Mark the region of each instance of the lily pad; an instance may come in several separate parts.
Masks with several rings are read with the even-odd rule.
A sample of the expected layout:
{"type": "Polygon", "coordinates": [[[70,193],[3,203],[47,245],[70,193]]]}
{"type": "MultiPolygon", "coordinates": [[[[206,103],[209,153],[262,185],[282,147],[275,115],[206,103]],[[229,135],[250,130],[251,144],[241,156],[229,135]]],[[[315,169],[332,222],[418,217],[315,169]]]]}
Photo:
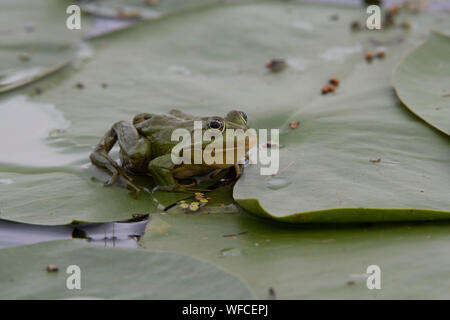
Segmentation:
{"type": "Polygon", "coordinates": [[[393,77],[393,83],[397,94],[400,99],[408,109],[431,126],[444,133],[450,136],[450,36],[445,35],[437,32],[432,32],[425,42],[414,50],[407,56],[402,61],[395,71],[393,77]]]}
{"type": "Polygon", "coordinates": [[[247,283],[258,299],[443,299],[450,297],[448,289],[448,269],[447,265],[450,260],[450,250],[446,243],[450,240],[449,223],[431,224],[400,224],[345,227],[321,227],[287,224],[257,218],[244,213],[209,213],[187,214],[170,212],[165,215],[151,215],[146,234],[141,240],[141,245],[146,248],[182,253],[206,260],[235,274],[247,283]],[[381,290],[368,290],[366,283],[368,276],[366,272],[369,265],[378,265],[381,270],[381,290]]]}
{"type": "Polygon", "coordinates": [[[101,17],[120,19],[152,19],[159,18],[165,14],[193,8],[199,6],[216,2],[220,2],[217,0],[195,0],[191,1],[177,0],[84,0],[80,2],[82,10],[90,14],[101,17]]]}
{"type": "MultiPolygon", "coordinates": [[[[421,40],[428,28],[435,26],[435,17],[445,18],[445,14],[420,14],[414,21],[422,27],[405,34],[405,40],[389,47],[385,59],[368,64],[364,59],[365,47],[376,49],[370,42],[371,32],[356,35],[349,30],[350,21],[367,17],[360,9],[289,2],[247,2],[206,6],[154,21],[143,21],[132,28],[90,41],[97,54],[76,70],[68,70],[65,75],[57,74],[38,83],[44,88],[42,94],[30,98],[35,103],[54,105],[70,123],[55,148],[61,145],[85,158],[75,158],[73,163],[46,167],[45,174],[64,172],[59,185],[71,185],[74,174],[84,182],[71,195],[73,199],[93,193],[86,202],[81,201],[70,217],[74,220],[96,221],[97,216],[112,216],[95,197],[116,196],[116,191],[128,196],[123,189],[103,187],[98,178],[95,185],[87,181],[94,173],[88,165],[88,154],[112,124],[120,120],[130,120],[139,112],[165,113],[174,107],[195,115],[224,115],[231,109],[243,109],[248,115],[253,128],[281,128],[281,161],[278,179],[288,179],[287,187],[274,190],[267,187],[269,177],[261,176],[257,167],[249,166],[235,188],[234,196],[239,203],[254,213],[275,219],[294,222],[302,220],[302,212],[331,212],[328,221],[396,221],[406,219],[448,218],[448,191],[449,141],[421,123],[398,103],[391,86],[391,71],[405,53],[421,40]],[[287,66],[281,73],[269,73],[265,67],[266,62],[274,58],[285,58],[287,66]],[[333,75],[342,81],[334,94],[320,95],[320,89],[333,75]],[[339,14],[339,21],[323,19],[333,14],[339,14]],[[293,130],[288,124],[299,120],[299,125],[293,130]],[[257,202],[270,214],[266,214],[256,206],[257,202]],[[380,163],[370,161],[380,158],[380,163]],[[130,57],[126,64],[123,57],[130,57]]],[[[35,179],[47,180],[42,171],[5,163],[0,170],[23,176],[25,185],[33,184],[35,179]]],[[[28,208],[24,211],[2,209],[10,220],[28,215],[37,221],[38,217],[28,208]]],[[[30,197],[43,201],[49,196],[36,187],[30,197]]],[[[11,194],[20,193],[20,185],[12,183],[6,186],[11,194]]],[[[52,192],[64,195],[70,191],[62,188],[52,192]]],[[[25,88],[19,93],[32,94],[31,88],[25,88]]],[[[378,38],[390,35],[388,30],[378,38]]],[[[14,144],[14,136],[7,142],[14,144]]],[[[122,201],[117,197],[111,203],[122,201]]],[[[127,212],[132,215],[133,206],[127,212]]]]}
{"type": "Polygon", "coordinates": [[[2,288],[0,298],[5,299],[166,299],[251,299],[252,295],[245,285],[236,277],[208,263],[189,257],[177,254],[149,250],[115,249],[98,247],[74,240],[48,242],[32,245],[0,249],[0,258],[2,262],[0,269],[0,284],[2,288]],[[71,274],[66,273],[66,269],[73,264],[80,268],[81,290],[69,290],[66,286],[66,281],[71,274]],[[51,272],[46,271],[47,265],[53,265],[59,270],[51,272]]]}
{"type": "Polygon", "coordinates": [[[70,1],[46,0],[27,1],[23,0],[4,0],[2,4],[2,10],[0,14],[0,93],[14,89],[44,77],[66,66],[76,55],[79,48],[79,44],[84,35],[90,28],[90,20],[86,17],[81,16],[81,29],[69,30],[66,26],[66,20],[69,16],[66,12],[66,8],[70,5],[70,1]]]}

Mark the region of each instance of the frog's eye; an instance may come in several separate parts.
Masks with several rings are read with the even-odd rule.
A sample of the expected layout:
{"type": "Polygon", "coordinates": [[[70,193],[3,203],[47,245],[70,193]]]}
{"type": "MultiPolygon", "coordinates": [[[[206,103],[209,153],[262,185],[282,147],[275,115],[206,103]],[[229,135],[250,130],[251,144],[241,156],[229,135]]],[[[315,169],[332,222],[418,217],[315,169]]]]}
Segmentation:
{"type": "Polygon", "coordinates": [[[240,112],[240,113],[245,122],[247,123],[248,120],[247,115],[245,112],[241,111],[240,112]]]}
{"type": "Polygon", "coordinates": [[[213,118],[209,120],[209,127],[213,129],[215,129],[222,130],[224,126],[224,123],[221,119],[217,118],[213,118]]]}

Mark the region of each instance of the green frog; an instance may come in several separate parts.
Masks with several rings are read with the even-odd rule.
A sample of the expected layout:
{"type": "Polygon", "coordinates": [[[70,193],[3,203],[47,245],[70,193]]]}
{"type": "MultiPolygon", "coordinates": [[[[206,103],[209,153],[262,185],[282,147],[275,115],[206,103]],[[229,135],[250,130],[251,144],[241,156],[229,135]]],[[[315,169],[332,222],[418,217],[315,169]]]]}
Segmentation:
{"type": "MultiPolygon", "coordinates": [[[[119,179],[125,182],[126,186],[136,192],[136,198],[141,190],[133,183],[132,174],[147,174],[151,175],[157,187],[163,190],[188,192],[205,190],[195,188],[199,180],[190,178],[202,176],[212,177],[224,170],[228,170],[233,166],[236,171],[236,179],[242,173],[243,165],[239,163],[235,157],[234,163],[222,164],[206,164],[203,160],[202,164],[174,164],[171,155],[172,150],[180,141],[172,141],[172,132],[178,128],[186,129],[192,134],[194,130],[194,121],[202,121],[202,137],[205,130],[210,129],[220,130],[225,141],[225,129],[248,129],[248,121],[247,116],[244,112],[234,110],[229,112],[224,118],[216,116],[210,117],[197,117],[186,114],[178,110],[172,110],[167,114],[142,113],[135,116],[131,122],[121,121],[117,122],[109,129],[90,155],[90,160],[95,166],[105,169],[111,173],[111,177],[105,186],[111,186],[119,179]],[[110,151],[117,141],[120,148],[120,165],[109,156],[110,151]],[[187,180],[191,183],[180,183],[187,180]]],[[[250,142],[246,141],[246,154],[250,147],[250,142]]],[[[210,142],[202,142],[202,151],[210,142]]]]}

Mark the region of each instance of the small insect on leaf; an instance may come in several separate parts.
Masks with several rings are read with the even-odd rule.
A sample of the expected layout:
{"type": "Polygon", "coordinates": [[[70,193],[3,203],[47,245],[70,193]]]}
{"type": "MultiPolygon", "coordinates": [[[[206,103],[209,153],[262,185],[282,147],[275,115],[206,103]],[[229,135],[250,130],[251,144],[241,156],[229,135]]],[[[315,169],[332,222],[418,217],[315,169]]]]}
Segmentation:
{"type": "Polygon", "coordinates": [[[328,86],[328,92],[332,92],[331,93],[335,91],[335,88],[332,86],[328,86]]]}
{"type": "Polygon", "coordinates": [[[291,121],[289,124],[290,128],[293,129],[297,128],[299,126],[300,122],[298,121],[291,121]]]}
{"type": "Polygon", "coordinates": [[[329,91],[329,87],[327,86],[323,86],[321,90],[322,95],[323,94],[327,94],[329,91]]]}
{"type": "Polygon", "coordinates": [[[377,158],[375,159],[370,159],[370,162],[374,163],[378,163],[381,162],[381,158],[377,158]]]}
{"type": "Polygon", "coordinates": [[[187,203],[181,203],[179,206],[180,208],[185,209],[189,208],[189,204],[187,203]]]}
{"type": "Polygon", "coordinates": [[[369,51],[365,52],[365,58],[368,63],[372,62],[373,58],[373,53],[369,51]]]}
{"type": "Polygon", "coordinates": [[[380,59],[383,59],[385,56],[385,52],[386,51],[380,50],[376,52],[376,57],[380,59]]]}
{"type": "Polygon", "coordinates": [[[283,59],[273,59],[266,63],[266,68],[270,70],[272,72],[279,72],[283,70],[285,68],[286,64],[285,60],[283,59]]]}
{"type": "Polygon", "coordinates": [[[83,89],[84,88],[84,84],[80,82],[76,83],[75,87],[78,89],[83,89]]]}
{"type": "Polygon", "coordinates": [[[51,264],[47,266],[46,269],[47,272],[57,272],[59,270],[58,267],[52,264],[51,264]]]}
{"type": "Polygon", "coordinates": [[[339,87],[339,79],[336,77],[332,77],[329,81],[329,83],[337,87],[338,85],[339,87]]]}

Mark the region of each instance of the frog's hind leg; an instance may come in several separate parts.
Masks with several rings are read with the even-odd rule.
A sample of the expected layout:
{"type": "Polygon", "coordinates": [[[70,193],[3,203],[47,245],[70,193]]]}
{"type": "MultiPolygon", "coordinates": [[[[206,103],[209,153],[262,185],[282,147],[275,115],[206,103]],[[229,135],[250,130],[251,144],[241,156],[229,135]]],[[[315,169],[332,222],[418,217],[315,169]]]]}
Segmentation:
{"type": "Polygon", "coordinates": [[[109,181],[104,186],[109,186],[115,183],[119,176],[123,179],[128,187],[130,187],[136,191],[136,198],[141,190],[132,183],[132,179],[127,175],[125,168],[131,171],[138,171],[146,167],[150,159],[150,142],[146,139],[141,137],[133,125],[124,121],[121,121],[114,124],[107,132],[91,154],[90,157],[92,163],[97,166],[108,170],[112,175],[109,181]],[[117,141],[120,145],[123,164],[124,168],[120,167],[108,154],[117,141]]]}

